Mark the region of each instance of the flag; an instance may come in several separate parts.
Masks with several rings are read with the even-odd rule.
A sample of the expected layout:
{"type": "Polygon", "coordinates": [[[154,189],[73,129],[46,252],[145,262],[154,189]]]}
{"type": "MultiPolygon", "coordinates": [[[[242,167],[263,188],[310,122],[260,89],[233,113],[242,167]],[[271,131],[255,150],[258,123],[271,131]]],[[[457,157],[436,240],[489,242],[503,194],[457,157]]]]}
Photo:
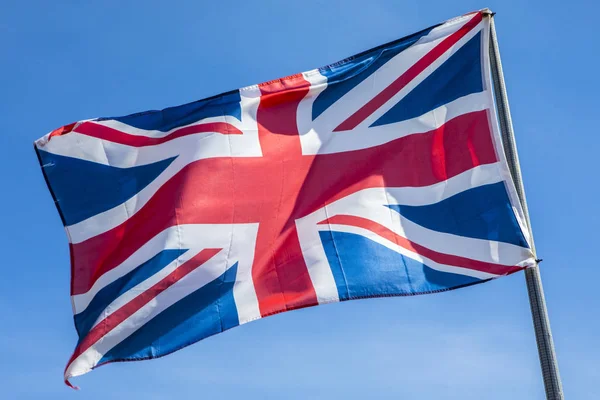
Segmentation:
{"type": "Polygon", "coordinates": [[[38,158],[68,236],[71,260],[71,296],[78,342],[64,373],[65,382],[106,363],[161,357],[224,330],[280,312],[352,299],[432,293],[473,285],[535,265],[528,232],[504,154],[493,99],[488,52],[490,21],[481,11],[459,17],[328,66],[175,107],[123,116],[79,121],[53,131],[34,143],[38,158]]]}

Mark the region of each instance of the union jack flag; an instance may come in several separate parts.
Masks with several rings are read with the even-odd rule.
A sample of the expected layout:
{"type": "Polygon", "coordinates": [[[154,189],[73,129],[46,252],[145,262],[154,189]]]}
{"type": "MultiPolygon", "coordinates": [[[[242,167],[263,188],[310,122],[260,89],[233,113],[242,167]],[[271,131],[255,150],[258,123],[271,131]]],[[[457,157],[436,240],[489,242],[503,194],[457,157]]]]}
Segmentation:
{"type": "Polygon", "coordinates": [[[64,224],[70,242],[72,303],[79,340],[65,371],[65,382],[109,362],[156,358],[243,323],[288,310],[351,299],[433,293],[479,283],[535,265],[528,233],[503,151],[492,94],[488,56],[489,18],[476,11],[322,68],[233,91],[185,105],[126,116],[79,121],[49,133],[34,143],[40,164],[64,224]]]}

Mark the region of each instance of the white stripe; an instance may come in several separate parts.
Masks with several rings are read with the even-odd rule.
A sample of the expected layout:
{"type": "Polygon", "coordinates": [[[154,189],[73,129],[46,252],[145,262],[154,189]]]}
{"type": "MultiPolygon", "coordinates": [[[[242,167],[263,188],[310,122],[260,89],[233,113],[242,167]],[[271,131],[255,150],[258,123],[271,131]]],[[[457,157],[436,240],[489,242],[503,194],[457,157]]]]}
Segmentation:
{"type": "MultiPolygon", "coordinates": [[[[131,135],[154,138],[160,138],[165,137],[176,131],[190,126],[201,125],[209,123],[227,123],[237,127],[239,130],[242,126],[242,123],[234,117],[229,115],[221,115],[219,116],[206,118],[184,125],[178,126],[167,131],[153,130],[148,130],[129,125],[117,120],[112,120],[114,119],[93,121],[95,124],[107,126],[107,127],[121,131],[131,135]]],[[[77,131],[77,127],[73,130],[77,131]]]]}
{"type": "Polygon", "coordinates": [[[312,128],[301,136],[302,151],[304,155],[329,154],[364,149],[384,144],[400,138],[415,134],[423,134],[439,128],[450,120],[467,113],[490,109],[489,94],[485,92],[480,92],[461,97],[415,118],[395,123],[370,127],[360,126],[350,131],[344,132],[323,132],[312,128]]]}
{"type": "Polygon", "coordinates": [[[252,267],[254,260],[255,245],[258,232],[259,224],[244,224],[243,229],[237,228],[232,231],[231,238],[231,245],[229,249],[228,259],[228,263],[233,263],[236,259],[238,263],[237,269],[236,280],[233,289],[233,294],[238,314],[239,325],[261,318],[258,300],[252,276],[252,267]]]}
{"type": "Polygon", "coordinates": [[[402,236],[407,238],[412,241],[437,252],[468,258],[479,261],[504,265],[517,265],[523,261],[532,257],[530,249],[507,243],[490,240],[472,238],[434,231],[423,227],[403,217],[399,214],[394,212],[394,215],[398,217],[401,230],[395,230],[388,226],[387,227],[402,236]]]}
{"type": "MultiPolygon", "coordinates": [[[[508,166],[504,149],[495,107],[493,112],[487,114],[490,119],[490,125],[492,129],[492,136],[494,140],[494,145],[498,160],[500,160],[503,174],[507,183],[508,192],[512,207],[522,232],[530,248],[532,241],[521,204],[511,175],[508,166]]],[[[484,86],[489,94],[491,104],[495,104],[492,91],[493,87],[491,77],[489,52],[490,18],[483,18],[484,27],[482,31],[482,37],[481,50],[484,55],[482,64],[484,80],[484,86]]]]}
{"type": "Polygon", "coordinates": [[[304,260],[316,294],[319,304],[324,304],[339,301],[339,296],[337,288],[330,265],[317,229],[317,223],[328,218],[325,207],[324,207],[305,217],[296,220],[296,224],[299,241],[304,260]]]}
{"type": "MultiPolygon", "coordinates": [[[[479,165],[450,178],[432,185],[420,187],[401,187],[397,188],[391,187],[385,189],[387,193],[389,204],[397,204],[413,206],[422,206],[436,203],[453,196],[466,190],[485,185],[501,182],[504,178],[499,164],[497,161],[496,163],[479,165]]],[[[369,190],[382,190],[378,188],[368,189],[369,190]]]]}
{"type": "Polygon", "coordinates": [[[480,279],[490,279],[498,276],[498,275],[470,269],[457,266],[441,264],[417,253],[409,250],[385,238],[384,238],[369,230],[353,226],[332,224],[318,226],[319,231],[331,231],[356,234],[365,237],[382,245],[394,251],[424,264],[433,269],[444,272],[453,273],[474,277],[480,279]]]}

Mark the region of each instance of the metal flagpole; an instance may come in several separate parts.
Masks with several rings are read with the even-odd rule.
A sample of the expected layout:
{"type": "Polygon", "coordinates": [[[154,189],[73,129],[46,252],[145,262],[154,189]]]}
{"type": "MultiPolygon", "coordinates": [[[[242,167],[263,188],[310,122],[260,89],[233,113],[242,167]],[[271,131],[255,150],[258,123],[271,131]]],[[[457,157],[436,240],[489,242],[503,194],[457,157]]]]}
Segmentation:
{"type": "MultiPolygon", "coordinates": [[[[536,266],[525,270],[525,275],[536,339],[545,388],[547,400],[564,400],[563,393],[553,341],[538,264],[536,266]]],[[[490,19],[490,46],[489,50],[491,63],[491,71],[503,145],[509,167],[524,214],[531,238],[532,251],[535,255],[535,248],[521,174],[508,101],[494,23],[493,13],[489,12],[487,15],[490,19]]]]}

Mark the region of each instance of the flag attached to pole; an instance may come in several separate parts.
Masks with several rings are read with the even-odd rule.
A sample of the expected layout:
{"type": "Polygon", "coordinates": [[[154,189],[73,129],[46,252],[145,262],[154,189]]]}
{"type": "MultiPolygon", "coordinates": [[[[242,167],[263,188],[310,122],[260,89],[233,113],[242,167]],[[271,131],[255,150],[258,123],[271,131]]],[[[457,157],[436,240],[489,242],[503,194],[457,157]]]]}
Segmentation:
{"type": "Polygon", "coordinates": [[[535,264],[523,215],[505,159],[494,108],[488,58],[489,18],[477,11],[322,68],[234,91],[185,105],[126,116],[79,121],[51,132],[35,142],[35,149],[70,242],[72,303],[79,340],[65,371],[65,381],[109,362],[157,358],[232,327],[283,311],[352,299],[432,293],[467,286],[515,272],[535,264]]]}

